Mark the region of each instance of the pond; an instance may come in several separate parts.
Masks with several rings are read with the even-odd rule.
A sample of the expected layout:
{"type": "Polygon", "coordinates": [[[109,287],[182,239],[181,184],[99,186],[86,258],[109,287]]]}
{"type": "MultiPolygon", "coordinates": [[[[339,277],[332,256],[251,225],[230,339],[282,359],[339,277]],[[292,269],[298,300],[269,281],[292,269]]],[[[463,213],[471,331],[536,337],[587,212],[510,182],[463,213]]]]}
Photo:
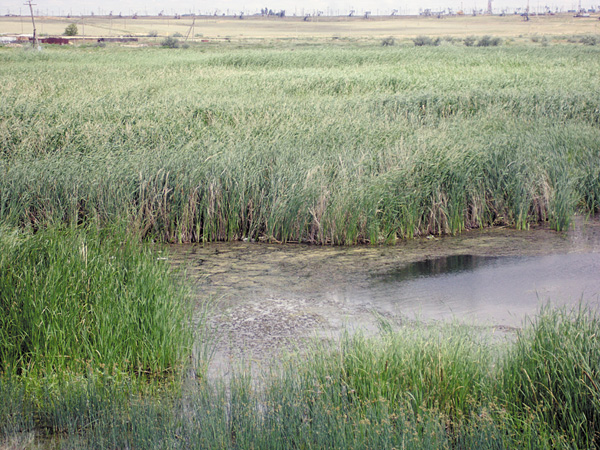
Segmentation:
{"type": "Polygon", "coordinates": [[[364,329],[368,332],[375,332],[382,320],[393,325],[417,319],[424,321],[458,320],[473,325],[504,331],[520,327],[525,317],[534,315],[541,304],[548,301],[556,305],[576,305],[581,301],[595,308],[599,307],[600,281],[600,220],[576,217],[570,232],[558,233],[543,227],[525,231],[499,228],[466,231],[461,236],[418,238],[390,246],[325,247],[302,245],[285,245],[244,242],[170,246],[170,254],[174,264],[186,266],[188,277],[193,280],[199,304],[211,296],[216,305],[210,315],[215,338],[219,340],[217,360],[235,359],[242,356],[261,359],[284,347],[301,342],[301,338],[313,336],[335,336],[344,330],[364,329]]]}

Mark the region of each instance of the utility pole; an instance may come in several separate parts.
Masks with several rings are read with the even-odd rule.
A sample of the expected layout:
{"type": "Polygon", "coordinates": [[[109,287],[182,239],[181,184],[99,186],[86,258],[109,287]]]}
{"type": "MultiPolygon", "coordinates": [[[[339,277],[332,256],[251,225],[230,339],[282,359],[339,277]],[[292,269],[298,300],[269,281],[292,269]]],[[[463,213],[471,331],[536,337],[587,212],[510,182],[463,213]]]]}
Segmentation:
{"type": "Polygon", "coordinates": [[[193,20],[191,25],[187,33],[185,40],[186,43],[189,37],[190,37],[190,32],[192,36],[192,40],[194,37],[194,33],[195,23],[196,17],[194,12],[193,16],[193,20]]]}
{"type": "Polygon", "coordinates": [[[33,6],[35,6],[38,4],[32,4],[31,0],[28,0],[26,4],[24,5],[29,6],[30,10],[33,27],[33,42],[35,47],[39,49],[39,44],[37,38],[37,34],[32,5],[33,6]]]}

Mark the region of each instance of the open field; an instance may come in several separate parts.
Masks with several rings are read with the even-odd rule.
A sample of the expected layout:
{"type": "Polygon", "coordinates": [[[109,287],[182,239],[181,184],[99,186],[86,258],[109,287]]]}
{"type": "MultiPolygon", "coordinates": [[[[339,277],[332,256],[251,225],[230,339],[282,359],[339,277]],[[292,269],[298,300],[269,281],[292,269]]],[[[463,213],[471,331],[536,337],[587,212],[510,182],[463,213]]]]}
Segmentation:
{"type": "MultiPolygon", "coordinates": [[[[338,39],[371,40],[392,36],[398,39],[414,37],[418,35],[464,37],[471,35],[492,35],[515,38],[539,36],[562,36],[588,34],[600,35],[600,22],[597,16],[586,18],[574,18],[571,13],[552,16],[537,16],[528,21],[517,15],[499,16],[459,16],[442,18],[413,16],[393,17],[375,17],[371,19],[336,17],[315,17],[306,22],[300,17],[277,18],[249,17],[241,20],[230,17],[200,17],[196,19],[192,39],[230,39],[236,40],[277,39],[322,40],[338,39]]],[[[186,36],[192,24],[192,17],[184,17],[177,20],[170,17],[142,17],[134,20],[130,17],[89,17],[68,19],[64,17],[38,17],[38,33],[61,35],[69,23],[77,23],[80,34],[91,36],[105,36],[134,35],[145,36],[153,30],[162,36],[178,33],[186,36]]],[[[27,17],[0,17],[0,34],[32,33],[31,20],[27,17]]]]}

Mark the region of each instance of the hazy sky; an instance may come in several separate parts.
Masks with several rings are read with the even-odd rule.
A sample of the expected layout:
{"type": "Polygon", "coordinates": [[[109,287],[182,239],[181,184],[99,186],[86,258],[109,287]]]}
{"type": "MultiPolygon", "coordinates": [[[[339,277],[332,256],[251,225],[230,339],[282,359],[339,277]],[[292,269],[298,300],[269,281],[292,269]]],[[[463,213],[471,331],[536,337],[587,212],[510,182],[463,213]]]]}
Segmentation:
{"type": "MultiPolygon", "coordinates": [[[[219,14],[228,12],[232,14],[243,10],[246,14],[252,14],[266,7],[275,11],[282,9],[289,15],[321,11],[325,14],[347,14],[352,8],[358,13],[369,10],[374,14],[388,14],[395,9],[404,14],[416,14],[421,9],[443,10],[451,7],[456,11],[462,8],[466,13],[474,9],[487,9],[487,0],[377,0],[373,1],[359,0],[227,0],[215,1],[173,0],[169,1],[111,0],[33,0],[35,10],[41,15],[90,14],[93,10],[94,14],[107,14],[111,11],[115,14],[132,14],[136,11],[140,14],[156,14],[162,10],[167,14],[204,13],[214,13],[217,9],[219,14]]],[[[580,0],[529,0],[531,11],[542,11],[546,5],[552,9],[566,10],[576,8],[580,0]]],[[[0,14],[25,14],[29,12],[23,0],[0,0],[0,14]]],[[[511,12],[520,7],[525,8],[528,0],[493,0],[493,8],[496,13],[506,9],[511,12]]],[[[581,0],[582,6],[586,8],[599,7],[600,0],[581,0]]]]}

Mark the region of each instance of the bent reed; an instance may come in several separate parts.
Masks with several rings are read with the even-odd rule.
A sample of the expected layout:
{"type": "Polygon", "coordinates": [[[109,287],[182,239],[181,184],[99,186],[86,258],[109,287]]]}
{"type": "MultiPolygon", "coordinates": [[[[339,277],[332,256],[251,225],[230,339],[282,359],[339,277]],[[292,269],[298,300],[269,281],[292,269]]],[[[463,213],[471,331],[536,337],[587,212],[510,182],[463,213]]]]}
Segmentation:
{"type": "Polygon", "coordinates": [[[239,48],[223,45],[215,49],[195,48],[184,50],[99,48],[47,49],[40,54],[0,48],[0,219],[15,227],[38,229],[49,224],[108,224],[126,221],[128,228],[148,238],[169,242],[190,242],[245,239],[326,244],[380,243],[425,234],[456,234],[467,228],[506,224],[522,229],[543,221],[560,231],[568,227],[575,210],[594,214],[600,205],[600,101],[598,48],[572,45],[484,48],[451,46],[433,47],[325,47],[239,48]]]}

